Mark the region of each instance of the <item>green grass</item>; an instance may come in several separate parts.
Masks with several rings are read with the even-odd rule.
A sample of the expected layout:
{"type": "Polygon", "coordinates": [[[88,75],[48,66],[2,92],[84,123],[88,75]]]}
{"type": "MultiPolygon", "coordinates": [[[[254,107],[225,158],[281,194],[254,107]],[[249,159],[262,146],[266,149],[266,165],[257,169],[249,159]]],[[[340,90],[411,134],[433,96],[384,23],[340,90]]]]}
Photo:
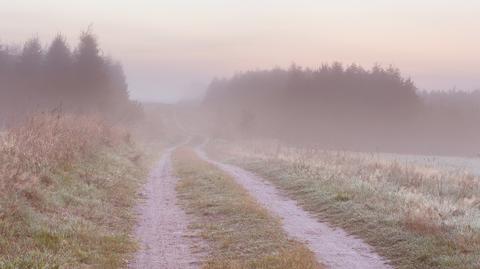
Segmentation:
{"type": "MultiPolygon", "coordinates": [[[[435,191],[427,188],[430,178],[413,171],[404,171],[399,166],[374,165],[374,172],[370,164],[344,156],[333,157],[333,155],[305,157],[308,162],[288,157],[292,154],[287,152],[283,159],[273,155],[258,154],[261,150],[257,147],[257,153],[245,146],[234,153],[228,145],[217,145],[211,148],[211,153],[215,158],[235,164],[258,174],[271,182],[293,199],[297,200],[303,208],[323,220],[327,220],[332,224],[343,228],[360,237],[373,246],[382,255],[390,259],[397,268],[480,268],[480,232],[474,221],[469,225],[463,225],[463,221],[447,225],[445,220],[456,219],[457,215],[438,215],[436,211],[422,210],[436,201],[437,197],[428,193],[435,191]],[[415,179],[415,184],[405,185],[415,179]]],[[[444,194],[443,206],[451,205],[448,197],[461,196],[454,193],[455,188],[445,188],[452,182],[446,182],[438,188],[451,191],[444,194]]],[[[442,174],[441,177],[432,183],[455,179],[442,174]]],[[[458,215],[459,221],[464,217],[470,222],[469,215],[458,215]]],[[[432,207],[433,209],[449,211],[442,208],[432,207]]],[[[471,212],[475,214],[475,208],[471,208],[471,212]]],[[[463,197],[458,203],[464,202],[463,197]]]]}
{"type": "Polygon", "coordinates": [[[146,177],[148,169],[145,161],[138,161],[139,151],[130,145],[120,145],[116,148],[102,147],[88,157],[79,160],[71,167],[54,170],[43,176],[38,182],[18,191],[8,192],[0,198],[0,268],[120,268],[126,266],[126,262],[137,246],[130,235],[135,218],[132,208],[136,201],[136,191],[146,177]]]}
{"type": "Polygon", "coordinates": [[[180,180],[177,188],[182,205],[193,218],[195,224],[191,228],[196,230],[209,245],[211,250],[204,267],[209,269],[224,268],[254,268],[273,269],[288,268],[295,269],[322,268],[316,262],[313,254],[300,243],[287,238],[282,229],[279,220],[269,215],[267,211],[257,204],[242,187],[235,183],[231,177],[210,164],[199,159],[191,149],[178,149],[174,154],[174,165],[176,173],[180,180]]]}

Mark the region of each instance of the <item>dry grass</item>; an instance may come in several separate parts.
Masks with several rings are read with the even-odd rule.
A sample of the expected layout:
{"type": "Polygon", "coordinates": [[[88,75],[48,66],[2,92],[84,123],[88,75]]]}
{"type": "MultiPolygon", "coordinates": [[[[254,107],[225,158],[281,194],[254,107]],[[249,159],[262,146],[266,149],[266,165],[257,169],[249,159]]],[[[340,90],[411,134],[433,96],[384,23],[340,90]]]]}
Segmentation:
{"type": "Polygon", "coordinates": [[[302,204],[305,209],[364,238],[380,252],[389,258],[400,268],[480,268],[480,179],[463,171],[453,170],[442,170],[422,165],[407,164],[374,158],[368,154],[297,149],[264,142],[244,142],[236,144],[218,143],[210,148],[217,158],[228,158],[232,162],[261,174],[302,204]]]}
{"type": "Polygon", "coordinates": [[[136,191],[146,176],[146,167],[138,157],[140,153],[130,142],[125,132],[109,126],[96,117],[42,114],[34,116],[24,123],[8,131],[3,137],[0,148],[0,268],[116,268],[125,266],[125,260],[135,248],[135,244],[129,235],[130,229],[134,222],[134,216],[131,209],[135,202],[136,191]]]}
{"type": "Polygon", "coordinates": [[[196,222],[193,228],[198,231],[211,247],[211,252],[206,263],[203,268],[207,269],[228,268],[234,269],[247,268],[277,269],[284,268],[298,269],[321,268],[315,260],[314,255],[300,243],[288,239],[284,233],[278,220],[269,215],[267,211],[257,204],[242,187],[235,183],[232,178],[205,161],[199,159],[192,150],[183,148],[178,150],[174,154],[174,166],[177,174],[180,179],[178,190],[183,206],[193,217],[196,222]]]}
{"type": "Polygon", "coordinates": [[[26,121],[10,130],[4,135],[0,145],[0,157],[2,161],[2,175],[7,175],[12,178],[20,176],[21,173],[26,171],[37,174],[49,169],[66,168],[72,165],[75,161],[77,157],[81,157],[88,153],[92,152],[96,147],[104,145],[112,146],[121,143],[122,139],[126,140],[129,138],[127,133],[108,125],[98,117],[92,116],[80,116],[57,114],[37,114],[27,119],[26,121]]]}

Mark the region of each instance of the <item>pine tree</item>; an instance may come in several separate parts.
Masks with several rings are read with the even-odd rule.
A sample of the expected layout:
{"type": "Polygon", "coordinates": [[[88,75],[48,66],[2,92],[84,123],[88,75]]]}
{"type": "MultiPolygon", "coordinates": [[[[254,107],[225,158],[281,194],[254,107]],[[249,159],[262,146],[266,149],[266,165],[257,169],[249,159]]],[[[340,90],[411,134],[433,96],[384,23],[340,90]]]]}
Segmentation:
{"type": "Polygon", "coordinates": [[[62,35],[58,34],[51,43],[46,54],[45,64],[46,66],[46,86],[47,90],[46,93],[49,99],[49,105],[52,107],[62,107],[62,109],[70,107],[73,102],[74,96],[72,86],[72,73],[73,63],[72,54],[67,44],[65,39],[62,35]]]}
{"type": "Polygon", "coordinates": [[[106,73],[104,61],[102,57],[96,37],[89,30],[82,33],[80,37],[80,41],[75,53],[75,61],[76,87],[79,105],[83,111],[94,110],[100,110],[108,94],[105,93],[107,84],[108,83],[106,73]]]}
{"type": "Polygon", "coordinates": [[[38,109],[44,105],[40,100],[44,90],[43,85],[42,72],[44,53],[40,43],[39,39],[36,37],[29,40],[24,44],[23,49],[19,58],[18,67],[17,82],[19,85],[18,93],[14,94],[15,104],[18,107],[24,107],[22,113],[26,113],[38,109]]]}

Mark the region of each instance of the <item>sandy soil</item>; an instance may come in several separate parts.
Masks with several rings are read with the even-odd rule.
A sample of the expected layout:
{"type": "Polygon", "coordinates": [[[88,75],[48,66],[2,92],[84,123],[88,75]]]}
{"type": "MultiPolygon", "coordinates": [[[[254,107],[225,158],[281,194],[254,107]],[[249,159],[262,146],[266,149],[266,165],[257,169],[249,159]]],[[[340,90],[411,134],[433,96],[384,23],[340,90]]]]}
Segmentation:
{"type": "Polygon", "coordinates": [[[140,247],[129,267],[135,269],[152,268],[179,269],[198,268],[201,257],[201,243],[198,238],[193,237],[188,228],[188,219],[184,211],[177,205],[177,201],[175,188],[177,180],[172,174],[171,159],[171,154],[174,149],[169,149],[164,154],[156,166],[151,173],[150,177],[143,190],[144,202],[138,206],[139,220],[135,232],[136,237],[140,243],[140,247]],[[200,250],[196,253],[192,253],[192,246],[196,246],[200,250]]]}
{"type": "Polygon", "coordinates": [[[282,195],[273,185],[253,174],[238,167],[217,162],[208,158],[203,150],[199,148],[196,153],[202,158],[214,164],[221,169],[234,176],[235,180],[241,185],[266,208],[273,214],[281,218],[284,229],[289,236],[307,244],[307,245],[315,254],[318,260],[329,268],[342,269],[367,269],[392,268],[387,261],[374,252],[374,250],[360,239],[348,234],[342,229],[332,227],[326,223],[321,222],[298,206],[296,202],[282,195]]]}

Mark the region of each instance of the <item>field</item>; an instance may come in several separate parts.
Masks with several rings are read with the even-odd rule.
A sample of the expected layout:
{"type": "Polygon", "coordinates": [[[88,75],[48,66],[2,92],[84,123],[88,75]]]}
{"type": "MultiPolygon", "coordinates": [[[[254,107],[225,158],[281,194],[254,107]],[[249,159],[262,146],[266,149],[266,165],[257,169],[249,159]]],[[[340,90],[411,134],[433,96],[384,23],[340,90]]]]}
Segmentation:
{"type": "Polygon", "coordinates": [[[126,129],[111,125],[96,117],[53,114],[39,114],[6,131],[1,137],[0,152],[0,268],[136,268],[158,266],[155,262],[169,259],[168,265],[183,265],[187,268],[259,268],[263,269],[300,268],[349,268],[349,264],[363,268],[355,257],[366,257],[363,262],[377,268],[477,268],[480,264],[480,179],[475,173],[476,159],[449,158],[329,151],[289,147],[273,141],[234,141],[212,140],[204,146],[199,137],[179,142],[179,137],[170,137],[178,146],[162,151],[158,145],[140,146],[126,129]],[[161,150],[163,157],[153,170],[153,163],[161,150]],[[183,248],[182,255],[178,256],[178,248],[183,248]],[[141,231],[139,238],[133,231],[141,231]]]}
{"type": "Polygon", "coordinates": [[[414,162],[399,162],[391,158],[379,158],[375,155],[344,152],[323,151],[312,149],[298,149],[267,141],[227,143],[220,141],[210,142],[209,153],[216,158],[241,166],[264,177],[289,196],[298,201],[304,209],[336,226],[341,227],[362,238],[399,268],[479,268],[480,261],[480,179],[473,174],[456,169],[442,169],[414,162]]]}

